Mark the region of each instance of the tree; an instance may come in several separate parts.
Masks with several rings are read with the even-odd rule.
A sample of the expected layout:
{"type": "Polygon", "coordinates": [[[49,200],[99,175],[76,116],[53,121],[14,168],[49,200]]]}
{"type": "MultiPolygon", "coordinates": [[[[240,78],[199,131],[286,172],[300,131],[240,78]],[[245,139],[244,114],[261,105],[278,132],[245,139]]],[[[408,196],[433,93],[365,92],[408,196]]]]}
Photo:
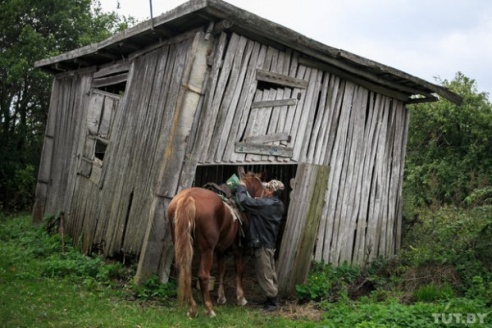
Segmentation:
{"type": "Polygon", "coordinates": [[[26,195],[33,195],[35,180],[34,176],[39,159],[49,103],[52,76],[35,68],[34,63],[38,60],[50,57],[106,38],[118,30],[124,29],[134,22],[133,18],[121,18],[115,13],[102,13],[99,1],[93,0],[3,0],[0,4],[0,180],[0,208],[8,210],[26,209],[32,202],[32,198],[26,195]],[[17,197],[20,193],[26,197],[17,197]],[[29,190],[18,190],[25,187],[29,190]],[[33,181],[25,181],[31,177],[33,181]],[[25,173],[32,171],[31,175],[25,173]]]}
{"type": "Polygon", "coordinates": [[[428,206],[432,204],[439,206],[446,205],[463,206],[465,198],[474,191],[490,189],[492,178],[492,106],[488,99],[488,93],[478,93],[475,85],[475,81],[458,72],[452,82],[442,81],[443,85],[463,97],[462,105],[456,105],[446,100],[440,100],[434,103],[421,104],[410,107],[410,123],[404,186],[405,201],[412,207],[428,206]]]}

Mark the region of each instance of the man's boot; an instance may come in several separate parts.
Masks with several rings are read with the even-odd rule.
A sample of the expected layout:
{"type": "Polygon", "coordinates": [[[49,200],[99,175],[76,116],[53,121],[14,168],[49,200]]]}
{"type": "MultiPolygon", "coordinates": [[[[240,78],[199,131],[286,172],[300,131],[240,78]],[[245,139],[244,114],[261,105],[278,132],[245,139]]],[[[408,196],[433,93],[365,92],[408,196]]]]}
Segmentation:
{"type": "Polygon", "coordinates": [[[278,307],[278,301],[277,297],[272,298],[268,297],[265,302],[263,309],[265,311],[270,312],[275,311],[278,307]]]}

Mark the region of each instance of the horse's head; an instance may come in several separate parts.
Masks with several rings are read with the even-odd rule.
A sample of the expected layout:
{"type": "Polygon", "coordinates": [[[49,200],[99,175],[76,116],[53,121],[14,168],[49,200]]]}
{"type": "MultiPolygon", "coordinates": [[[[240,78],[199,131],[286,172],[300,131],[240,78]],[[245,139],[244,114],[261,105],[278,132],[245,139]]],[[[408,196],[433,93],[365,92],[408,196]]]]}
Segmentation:
{"type": "Polygon", "coordinates": [[[246,172],[248,173],[241,174],[240,178],[246,185],[248,192],[251,196],[255,198],[258,197],[263,197],[265,189],[261,179],[263,174],[259,174],[251,172],[246,172]]]}

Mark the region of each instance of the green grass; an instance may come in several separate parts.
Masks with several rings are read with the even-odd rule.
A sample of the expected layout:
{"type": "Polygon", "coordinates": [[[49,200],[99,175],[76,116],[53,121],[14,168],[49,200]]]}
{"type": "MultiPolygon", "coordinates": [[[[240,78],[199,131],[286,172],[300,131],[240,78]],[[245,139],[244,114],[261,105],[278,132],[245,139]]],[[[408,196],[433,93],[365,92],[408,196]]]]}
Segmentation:
{"type": "MultiPolygon", "coordinates": [[[[488,313],[485,324],[474,324],[469,327],[492,327],[492,312],[484,300],[454,297],[451,293],[446,293],[448,298],[436,297],[436,291],[423,289],[419,291],[421,299],[429,301],[406,305],[399,302],[394,291],[375,290],[370,295],[351,300],[342,293],[336,302],[329,299],[307,305],[291,307],[284,306],[281,311],[271,314],[266,314],[253,305],[241,307],[235,305],[215,306],[217,317],[208,319],[201,312],[198,318],[191,320],[186,317],[186,309],[175,306],[173,284],[161,285],[153,278],[141,287],[133,286],[134,269],[125,267],[118,263],[107,263],[101,258],[84,256],[68,242],[63,253],[59,235],[49,236],[42,227],[31,227],[29,216],[7,217],[0,215],[0,296],[0,326],[8,328],[19,327],[71,327],[129,328],[176,327],[342,327],[359,328],[376,327],[380,328],[399,327],[463,327],[463,324],[447,324],[434,321],[433,313],[488,313]]],[[[343,276],[356,271],[338,272],[343,268],[330,271],[343,276]]],[[[483,282],[477,280],[475,289],[479,291],[484,288],[483,282]]],[[[199,304],[200,312],[204,308],[199,304]]]]}
{"type": "Polygon", "coordinates": [[[48,236],[41,227],[32,227],[28,216],[9,218],[0,216],[0,293],[0,327],[58,327],[112,327],[263,327],[316,327],[315,323],[302,320],[293,320],[272,314],[267,315],[254,306],[240,307],[234,305],[214,306],[218,317],[210,319],[201,314],[198,318],[191,320],[186,317],[186,309],[177,307],[172,298],[164,300],[150,297],[151,292],[146,293],[131,284],[132,269],[126,276],[120,273],[116,281],[110,276],[116,270],[110,270],[100,259],[84,256],[70,246],[66,246],[65,254],[61,252],[61,244],[59,236],[48,236]],[[136,299],[140,294],[150,298],[136,299]]]}

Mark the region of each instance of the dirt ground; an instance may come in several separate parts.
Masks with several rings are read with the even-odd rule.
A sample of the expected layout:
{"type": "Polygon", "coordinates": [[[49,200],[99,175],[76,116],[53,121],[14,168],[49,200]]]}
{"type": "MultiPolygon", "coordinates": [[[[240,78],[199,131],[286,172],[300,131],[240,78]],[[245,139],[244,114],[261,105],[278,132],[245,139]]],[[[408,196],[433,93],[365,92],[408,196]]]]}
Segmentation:
{"type": "MultiPolygon", "coordinates": [[[[301,320],[320,321],[321,312],[314,303],[301,304],[294,298],[286,299],[281,297],[279,309],[271,314],[296,320],[301,319],[301,320]]],[[[245,306],[252,309],[261,308],[261,304],[264,302],[265,298],[260,287],[257,282],[253,256],[247,255],[244,260],[244,268],[243,287],[248,304],[245,306]]],[[[233,255],[227,256],[227,266],[226,275],[224,281],[224,288],[228,304],[234,304],[236,300],[235,289],[235,268],[233,255]]],[[[215,259],[211,275],[216,279],[213,291],[210,292],[212,300],[214,301],[214,306],[217,306],[218,277],[216,273],[217,264],[215,259]]],[[[196,300],[200,305],[202,302],[201,295],[196,288],[197,284],[196,275],[198,263],[198,259],[194,259],[194,277],[193,286],[195,287],[194,294],[196,300]]]]}

